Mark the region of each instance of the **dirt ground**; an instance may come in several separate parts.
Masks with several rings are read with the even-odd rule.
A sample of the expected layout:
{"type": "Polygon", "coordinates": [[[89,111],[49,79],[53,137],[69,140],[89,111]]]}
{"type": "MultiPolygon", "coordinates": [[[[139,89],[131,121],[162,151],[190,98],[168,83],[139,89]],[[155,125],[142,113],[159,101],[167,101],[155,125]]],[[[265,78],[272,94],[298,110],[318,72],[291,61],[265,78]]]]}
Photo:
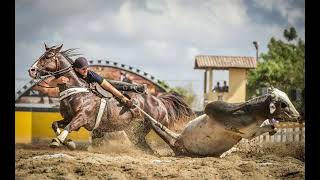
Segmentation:
{"type": "Polygon", "coordinates": [[[158,150],[156,155],[152,155],[136,149],[129,145],[127,146],[122,143],[118,144],[111,144],[107,147],[93,148],[87,144],[78,145],[77,150],[71,151],[64,147],[56,149],[50,149],[47,144],[32,144],[28,145],[16,144],[15,148],[16,152],[15,169],[16,179],[117,179],[305,179],[304,145],[300,144],[267,144],[262,147],[252,143],[241,144],[237,145],[237,151],[231,153],[222,158],[210,157],[201,158],[179,157],[173,157],[170,151],[163,144],[151,142],[152,147],[158,150]]]}

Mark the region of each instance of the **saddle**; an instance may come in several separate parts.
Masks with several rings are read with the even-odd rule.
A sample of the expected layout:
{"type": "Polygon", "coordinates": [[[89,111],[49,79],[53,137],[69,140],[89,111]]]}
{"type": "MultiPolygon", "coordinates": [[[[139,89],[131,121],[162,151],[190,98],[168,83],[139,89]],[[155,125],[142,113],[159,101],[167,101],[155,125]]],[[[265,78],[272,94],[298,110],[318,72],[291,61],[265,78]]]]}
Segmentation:
{"type": "Polygon", "coordinates": [[[109,92],[105,90],[97,83],[92,83],[92,87],[93,86],[91,89],[95,90],[98,95],[102,96],[104,98],[110,98],[114,96],[109,92]]]}
{"type": "MultiPolygon", "coordinates": [[[[105,90],[97,83],[93,83],[90,85],[90,89],[96,94],[100,97],[102,98],[106,98],[109,99],[113,97],[113,95],[109,92],[105,90]]],[[[141,112],[136,108],[132,108],[134,109],[129,109],[131,112],[133,116],[133,117],[138,118],[136,117],[140,117],[142,116],[141,112]]],[[[123,93],[127,98],[131,99],[131,96],[133,95],[129,95],[129,94],[125,92],[123,93]]]]}

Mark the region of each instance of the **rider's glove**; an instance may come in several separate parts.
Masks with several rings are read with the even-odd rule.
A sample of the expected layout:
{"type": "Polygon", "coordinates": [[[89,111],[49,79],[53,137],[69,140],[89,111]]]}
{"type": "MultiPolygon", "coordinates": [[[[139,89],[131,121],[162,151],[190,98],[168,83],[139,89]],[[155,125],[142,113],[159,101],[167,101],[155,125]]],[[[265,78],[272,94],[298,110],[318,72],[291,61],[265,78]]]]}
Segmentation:
{"type": "Polygon", "coordinates": [[[129,99],[123,96],[122,98],[121,96],[121,103],[125,104],[128,108],[132,108],[133,106],[133,102],[129,99]]]}

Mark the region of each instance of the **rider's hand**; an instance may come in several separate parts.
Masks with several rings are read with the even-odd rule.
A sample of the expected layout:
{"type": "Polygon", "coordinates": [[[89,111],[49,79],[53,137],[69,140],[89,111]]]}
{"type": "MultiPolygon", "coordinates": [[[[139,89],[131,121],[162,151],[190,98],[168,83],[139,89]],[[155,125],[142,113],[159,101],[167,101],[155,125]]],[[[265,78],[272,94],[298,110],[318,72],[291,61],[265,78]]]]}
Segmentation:
{"type": "Polygon", "coordinates": [[[131,100],[127,100],[126,105],[127,107],[132,108],[133,106],[133,102],[131,100]]]}
{"type": "Polygon", "coordinates": [[[130,99],[126,98],[122,98],[122,103],[126,105],[128,108],[132,108],[133,107],[133,103],[130,99]]]}
{"type": "Polygon", "coordinates": [[[57,84],[64,84],[70,81],[69,80],[69,79],[63,76],[60,77],[56,79],[57,84]]]}

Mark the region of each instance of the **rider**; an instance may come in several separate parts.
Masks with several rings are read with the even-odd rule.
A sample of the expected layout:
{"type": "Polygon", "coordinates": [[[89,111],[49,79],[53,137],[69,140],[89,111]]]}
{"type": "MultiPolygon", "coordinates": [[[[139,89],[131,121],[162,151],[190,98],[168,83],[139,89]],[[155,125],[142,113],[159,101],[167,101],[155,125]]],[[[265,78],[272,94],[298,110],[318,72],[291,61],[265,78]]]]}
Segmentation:
{"type": "MultiPolygon", "coordinates": [[[[102,77],[93,71],[89,70],[88,69],[88,62],[85,57],[80,57],[75,60],[75,61],[73,65],[75,71],[78,76],[84,80],[89,83],[97,82],[104,89],[110,92],[115,96],[120,99],[120,102],[124,104],[128,107],[132,107],[133,105],[132,101],[125,96],[119,91],[110,83],[102,77]]],[[[54,83],[61,84],[68,83],[69,79],[63,76],[60,77],[54,80],[54,83]]],[[[144,91],[144,87],[145,86],[140,86],[139,90],[143,89],[142,91],[144,91]]]]}

